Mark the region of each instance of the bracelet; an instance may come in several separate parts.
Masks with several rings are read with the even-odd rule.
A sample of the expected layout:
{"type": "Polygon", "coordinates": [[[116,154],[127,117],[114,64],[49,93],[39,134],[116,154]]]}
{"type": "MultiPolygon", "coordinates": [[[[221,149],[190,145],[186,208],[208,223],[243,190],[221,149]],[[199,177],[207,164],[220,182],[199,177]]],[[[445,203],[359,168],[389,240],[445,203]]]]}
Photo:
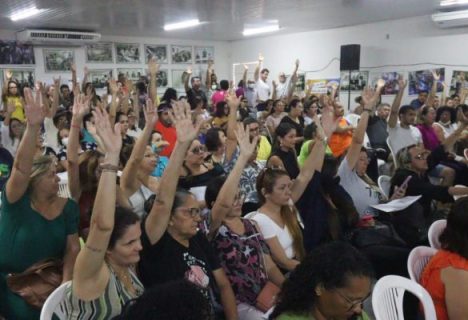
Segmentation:
{"type": "Polygon", "coordinates": [[[72,124],[71,127],[73,128],[80,129],[82,128],[78,125],[76,125],[72,124]]]}
{"type": "Polygon", "coordinates": [[[120,168],[116,165],[115,165],[108,163],[103,163],[99,166],[103,173],[104,172],[117,172],[119,169],[120,168]]]}
{"type": "Polygon", "coordinates": [[[370,109],[365,109],[364,107],[363,111],[366,111],[370,113],[374,110],[370,109]]]}

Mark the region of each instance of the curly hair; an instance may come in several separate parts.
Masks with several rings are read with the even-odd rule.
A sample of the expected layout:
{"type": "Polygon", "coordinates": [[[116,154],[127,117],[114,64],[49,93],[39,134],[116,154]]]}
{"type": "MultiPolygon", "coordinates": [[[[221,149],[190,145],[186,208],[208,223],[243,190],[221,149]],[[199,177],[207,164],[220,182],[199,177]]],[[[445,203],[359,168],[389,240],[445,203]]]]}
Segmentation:
{"type": "Polygon", "coordinates": [[[447,218],[447,226],[441,234],[439,238],[442,248],[448,251],[453,252],[467,259],[468,259],[468,214],[468,197],[464,197],[457,200],[453,206],[450,213],[447,218]]]}
{"type": "Polygon", "coordinates": [[[196,286],[186,280],[178,280],[162,284],[145,291],[139,298],[132,300],[125,306],[121,315],[115,319],[119,320],[134,319],[143,319],[150,320],[154,319],[163,320],[208,320],[213,319],[211,312],[211,307],[207,300],[196,286]]]}
{"type": "Polygon", "coordinates": [[[350,277],[355,276],[373,278],[373,273],[372,266],[365,256],[349,244],[342,242],[331,242],[315,249],[301,262],[291,274],[289,278],[285,281],[279,294],[276,306],[269,319],[275,319],[283,313],[290,313],[300,315],[306,315],[312,310],[316,303],[318,298],[315,290],[318,285],[322,286],[327,290],[331,290],[346,287],[350,277]]]}

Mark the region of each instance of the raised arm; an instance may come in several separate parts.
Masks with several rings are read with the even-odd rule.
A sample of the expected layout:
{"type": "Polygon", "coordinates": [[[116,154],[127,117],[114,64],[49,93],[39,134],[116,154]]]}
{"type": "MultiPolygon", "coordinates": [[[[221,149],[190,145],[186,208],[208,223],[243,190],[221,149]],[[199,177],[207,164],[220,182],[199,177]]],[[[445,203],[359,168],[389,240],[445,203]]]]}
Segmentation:
{"type": "Polygon", "coordinates": [[[208,64],[206,76],[205,83],[207,90],[211,89],[211,80],[213,72],[213,61],[209,59],[208,64]]]}
{"type": "Polygon", "coordinates": [[[79,200],[81,193],[79,174],[79,158],[78,154],[80,147],[79,137],[84,116],[89,112],[89,101],[90,97],[85,97],[82,93],[74,96],[74,103],[72,109],[72,117],[69,135],[69,143],[67,147],[67,158],[68,168],[67,172],[69,189],[71,194],[71,197],[77,201],[79,200]]]}
{"type": "Polygon", "coordinates": [[[251,143],[250,141],[249,132],[245,130],[243,125],[239,124],[235,133],[240,147],[240,154],[234,167],[227,178],[220,191],[211,212],[211,220],[209,233],[208,236],[211,240],[215,235],[222,222],[226,218],[227,213],[231,211],[237,193],[241,175],[243,170],[256,148],[259,137],[255,137],[251,143]]]}
{"type": "Polygon", "coordinates": [[[404,91],[407,85],[407,81],[402,79],[398,80],[399,87],[399,91],[395,97],[393,102],[392,104],[391,111],[388,122],[388,127],[393,129],[396,125],[398,120],[398,111],[400,107],[404,91]]]}
{"type": "Polygon", "coordinates": [[[57,78],[53,78],[54,83],[53,88],[54,86],[53,96],[52,103],[51,101],[50,107],[46,112],[46,117],[49,118],[53,118],[55,115],[59,106],[59,98],[60,88],[61,78],[59,77],[57,78]]]}
{"type": "Polygon", "coordinates": [[[157,74],[159,70],[159,65],[155,57],[152,57],[148,62],[148,66],[150,77],[149,92],[149,96],[155,106],[157,107],[157,99],[158,101],[157,92],[157,74]]]}
{"type": "Polygon", "coordinates": [[[109,119],[110,123],[115,123],[116,115],[119,102],[118,99],[117,95],[119,90],[117,83],[113,78],[109,82],[109,86],[111,93],[112,96],[109,111],[109,119]]]}
{"type": "Polygon", "coordinates": [[[275,80],[273,80],[272,83],[272,96],[271,98],[273,101],[277,99],[277,84],[275,80]]]}
{"type": "Polygon", "coordinates": [[[455,143],[458,139],[463,131],[468,127],[468,119],[463,113],[461,109],[459,109],[458,112],[457,116],[458,122],[458,128],[447,137],[442,143],[443,146],[446,151],[451,151],[455,143]]]}
{"type": "Polygon", "coordinates": [[[85,65],[84,70],[84,74],[82,82],[82,90],[81,88],[82,92],[86,95],[87,94],[86,89],[87,81],[89,73],[89,71],[87,67],[85,65]]]}
{"type": "Polygon", "coordinates": [[[72,87],[73,91],[75,87],[78,86],[77,76],[76,71],[76,67],[75,63],[73,63],[71,64],[72,80],[72,86],[73,88],[72,87]]]}
{"type": "Polygon", "coordinates": [[[97,109],[93,113],[95,120],[98,134],[105,145],[106,153],[104,162],[101,166],[102,170],[93,209],[90,226],[90,229],[86,244],[79,254],[76,261],[73,277],[73,292],[79,299],[88,300],[94,299],[101,295],[105,289],[109,280],[109,272],[104,261],[108,247],[112,231],[114,227],[114,219],[116,204],[116,182],[119,159],[119,155],[122,144],[122,139],[120,133],[120,124],[116,124],[114,128],[110,125],[107,112],[97,109]]]}
{"type": "Polygon", "coordinates": [[[243,83],[243,87],[246,88],[247,86],[247,81],[248,69],[249,69],[248,65],[244,64],[243,67],[244,67],[243,78],[242,76],[243,83]]]}
{"type": "Polygon", "coordinates": [[[45,116],[45,111],[42,99],[42,95],[38,90],[34,98],[31,89],[25,87],[24,92],[26,102],[25,109],[25,113],[27,121],[26,129],[20,142],[14,162],[11,175],[6,184],[6,196],[9,203],[14,203],[22,197],[28,188],[35,150],[32,146],[36,144],[37,137],[45,116]]]}
{"type": "Polygon", "coordinates": [[[120,181],[120,187],[127,198],[131,196],[131,192],[138,188],[138,178],[136,173],[144,157],[145,150],[158,117],[155,107],[151,100],[149,98],[144,109],[145,119],[145,126],[140,136],[137,140],[133,148],[132,152],[128,161],[124,168],[120,181]]]}
{"type": "Polygon", "coordinates": [[[254,81],[257,82],[259,80],[260,70],[262,63],[264,59],[263,55],[260,53],[258,57],[258,62],[254,72],[254,81]]]}
{"type": "Polygon", "coordinates": [[[161,188],[160,189],[153,206],[145,222],[145,229],[151,244],[157,243],[163,235],[167,228],[170,219],[171,211],[178,182],[179,171],[185,157],[186,152],[198,134],[200,127],[201,121],[194,125],[191,119],[191,112],[189,104],[185,102],[178,102],[173,104],[173,115],[171,115],[173,123],[176,128],[177,138],[177,142],[171,156],[167,166],[160,181],[161,188]]]}
{"type": "Polygon", "coordinates": [[[353,134],[352,141],[350,146],[347,152],[346,159],[350,168],[354,169],[358,161],[361,149],[363,144],[366,131],[370,114],[372,114],[379,98],[381,90],[385,85],[385,80],[379,79],[377,83],[377,88],[375,92],[369,88],[365,88],[361,96],[364,102],[364,108],[357,126],[353,134]]]}
{"type": "Polygon", "coordinates": [[[437,91],[437,86],[440,79],[440,76],[435,69],[431,71],[433,78],[433,80],[431,90],[425,104],[432,107],[434,103],[437,91]]]}
{"type": "Polygon", "coordinates": [[[192,74],[192,69],[188,67],[184,75],[183,76],[184,87],[187,94],[190,90],[189,81],[192,74]]]}
{"type": "Polygon", "coordinates": [[[227,125],[226,136],[227,136],[225,157],[226,161],[229,161],[234,153],[237,145],[237,143],[235,131],[237,127],[237,113],[240,103],[241,97],[237,97],[234,91],[231,88],[227,93],[225,99],[229,108],[229,112],[227,125]]]}

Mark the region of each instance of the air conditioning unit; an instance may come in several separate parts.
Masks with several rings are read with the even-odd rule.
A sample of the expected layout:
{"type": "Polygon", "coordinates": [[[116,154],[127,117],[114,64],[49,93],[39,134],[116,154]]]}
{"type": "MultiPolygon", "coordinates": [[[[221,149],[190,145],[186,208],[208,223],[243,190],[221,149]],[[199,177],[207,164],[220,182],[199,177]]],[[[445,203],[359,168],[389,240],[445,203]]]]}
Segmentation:
{"type": "Polygon", "coordinates": [[[446,28],[461,27],[468,26],[468,10],[458,10],[460,11],[442,12],[436,13],[432,15],[432,21],[442,28],[446,28]]]}
{"type": "Polygon", "coordinates": [[[17,41],[30,43],[38,45],[54,45],[77,46],[82,45],[87,43],[91,43],[98,42],[101,38],[101,34],[97,33],[88,32],[66,31],[47,30],[33,29],[28,29],[21,31],[16,34],[17,41]]]}

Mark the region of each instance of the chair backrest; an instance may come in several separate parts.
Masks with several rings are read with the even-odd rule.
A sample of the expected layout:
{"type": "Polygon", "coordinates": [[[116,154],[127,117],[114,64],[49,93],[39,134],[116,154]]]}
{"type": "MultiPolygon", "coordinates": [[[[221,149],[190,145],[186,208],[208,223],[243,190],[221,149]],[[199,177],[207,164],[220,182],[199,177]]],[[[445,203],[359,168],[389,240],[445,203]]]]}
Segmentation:
{"type": "Polygon", "coordinates": [[[438,249],[442,248],[441,247],[441,243],[440,245],[439,237],[442,232],[446,227],[447,221],[446,219],[441,219],[443,220],[438,220],[432,223],[428,231],[428,235],[429,241],[431,248],[438,249]]]}
{"type": "Polygon", "coordinates": [[[373,310],[376,320],[404,320],[403,305],[403,300],[404,292],[408,291],[415,295],[420,301],[423,307],[425,320],[436,320],[436,314],[433,302],[428,292],[419,284],[409,279],[399,276],[392,275],[383,277],[377,281],[372,294],[372,304],[373,310]]]}
{"type": "Polygon", "coordinates": [[[390,138],[388,137],[387,136],[386,142],[392,156],[395,168],[396,170],[398,167],[398,165],[395,151],[393,148],[391,144],[390,138]]]}
{"type": "Polygon", "coordinates": [[[386,175],[383,175],[379,176],[377,181],[378,183],[378,185],[383,194],[388,198],[389,198],[390,191],[391,185],[391,177],[386,175]]]}
{"type": "Polygon", "coordinates": [[[407,262],[408,273],[409,273],[411,280],[415,281],[415,282],[419,283],[420,278],[423,271],[425,267],[431,258],[437,253],[436,249],[424,246],[418,246],[413,249],[410,253],[407,262]]]}
{"type": "Polygon", "coordinates": [[[45,302],[40,315],[40,320],[51,320],[54,314],[60,319],[66,319],[67,317],[64,311],[60,308],[59,304],[62,302],[65,297],[67,287],[72,281],[67,281],[61,285],[55,290],[50,295],[45,302]]]}

